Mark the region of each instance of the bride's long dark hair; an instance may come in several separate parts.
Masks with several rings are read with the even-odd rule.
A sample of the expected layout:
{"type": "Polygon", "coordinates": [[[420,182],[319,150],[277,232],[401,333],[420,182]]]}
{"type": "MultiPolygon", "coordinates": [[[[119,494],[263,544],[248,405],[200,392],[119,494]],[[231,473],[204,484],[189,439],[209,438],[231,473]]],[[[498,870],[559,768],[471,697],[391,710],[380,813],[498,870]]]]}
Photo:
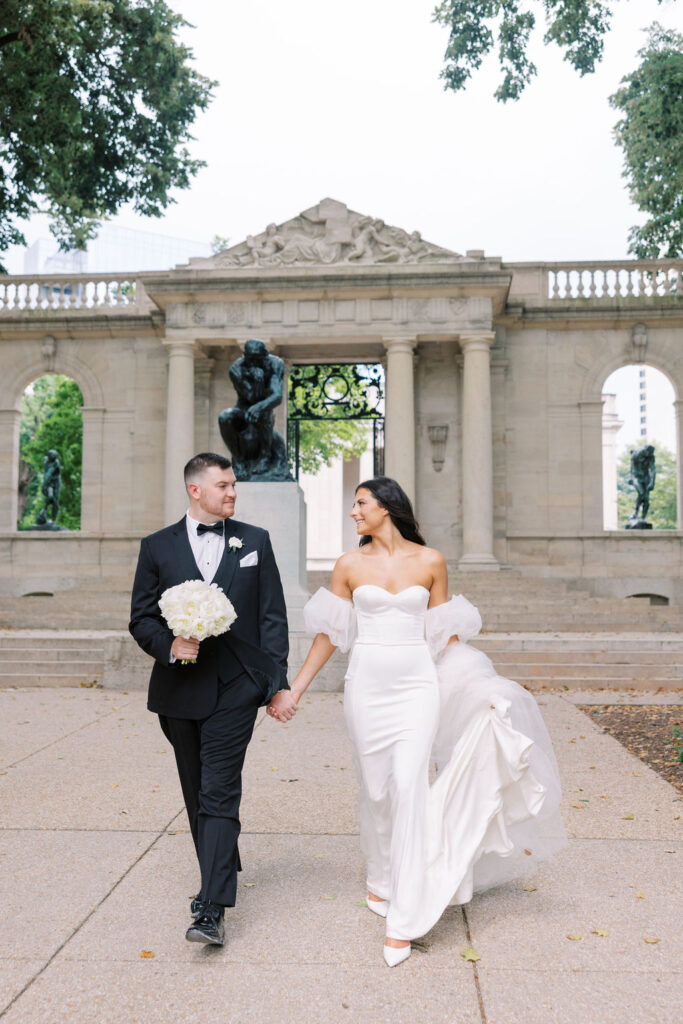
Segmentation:
{"type": "MultiPolygon", "coordinates": [[[[387,510],[394,525],[404,539],[424,546],[426,543],[419,530],[419,526],[415,517],[411,503],[408,497],[396,480],[385,476],[380,476],[360,483],[356,489],[356,493],[361,489],[366,489],[371,493],[381,507],[387,510]]],[[[372,538],[364,535],[360,540],[359,546],[363,546],[371,542],[372,538]]]]}

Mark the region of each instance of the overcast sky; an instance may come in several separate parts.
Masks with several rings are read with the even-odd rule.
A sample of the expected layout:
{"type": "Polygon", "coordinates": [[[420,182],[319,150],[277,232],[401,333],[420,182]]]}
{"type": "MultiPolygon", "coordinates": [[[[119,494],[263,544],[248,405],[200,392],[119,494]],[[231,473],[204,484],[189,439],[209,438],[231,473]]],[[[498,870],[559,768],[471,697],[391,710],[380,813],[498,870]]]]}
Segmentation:
{"type": "MultiPolygon", "coordinates": [[[[328,196],[408,230],[420,230],[426,239],[460,252],[477,247],[507,260],[604,259],[625,257],[628,227],[639,219],[627,196],[621,175],[622,159],[611,138],[616,117],[607,100],[630,69],[645,38],[641,30],[654,20],[683,31],[683,4],[650,0],[620,0],[598,72],[582,79],[562,59],[558,49],[542,47],[538,29],[532,53],[540,74],[518,103],[498,104],[492,95],[500,76],[493,57],[462,94],[445,93],[438,77],[448,33],[430,20],[435,0],[347,0],[343,3],[301,0],[172,0],[172,5],[196,27],[183,33],[194,50],[198,69],[221,83],[210,109],[196,122],[193,152],[208,163],[189,191],[177,194],[177,202],[162,219],[145,219],[125,210],[115,220],[122,225],[202,241],[219,234],[236,243],[272,221],[281,222],[328,196]]],[[[27,228],[28,243],[46,233],[46,221],[37,217],[27,228]]],[[[21,253],[10,254],[13,272],[22,272],[21,253]]]]}

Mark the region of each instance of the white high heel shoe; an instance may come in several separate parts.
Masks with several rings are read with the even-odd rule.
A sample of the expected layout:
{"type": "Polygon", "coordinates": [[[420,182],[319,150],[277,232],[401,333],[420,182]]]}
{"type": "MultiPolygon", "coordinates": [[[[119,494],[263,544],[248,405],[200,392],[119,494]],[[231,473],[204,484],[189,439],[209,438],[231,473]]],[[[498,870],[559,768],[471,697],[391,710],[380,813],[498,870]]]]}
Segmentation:
{"type": "Polygon", "coordinates": [[[411,946],[409,943],[407,946],[398,948],[385,945],[383,951],[386,964],[390,967],[394,967],[401,963],[409,958],[411,951],[411,946]]]}
{"type": "Polygon", "coordinates": [[[368,897],[366,900],[367,907],[374,913],[383,918],[387,917],[388,901],[386,900],[372,900],[368,897]]]}

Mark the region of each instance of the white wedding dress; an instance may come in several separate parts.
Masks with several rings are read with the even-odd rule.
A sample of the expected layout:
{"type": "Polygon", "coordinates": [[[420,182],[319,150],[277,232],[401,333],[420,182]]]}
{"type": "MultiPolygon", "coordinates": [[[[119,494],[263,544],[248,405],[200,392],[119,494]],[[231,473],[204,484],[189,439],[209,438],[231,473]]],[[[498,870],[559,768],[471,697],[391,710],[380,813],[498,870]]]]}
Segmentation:
{"type": "Polygon", "coordinates": [[[386,935],[409,940],[423,935],[435,924],[449,903],[466,904],[473,894],[513,878],[558,850],[567,842],[559,813],[560,780],[550,740],[534,698],[516,683],[498,676],[488,657],[465,643],[482,629],[478,610],[461,595],[428,611],[429,592],[423,586],[412,586],[396,594],[367,583],[356,588],[351,602],[320,588],[303,610],[308,633],[324,633],[342,651],[352,650],[346,677],[344,709],[360,781],[359,809],[361,845],[367,861],[367,889],[388,902],[386,935]],[[429,762],[437,763],[437,779],[429,786],[429,762]],[[461,641],[446,646],[455,633],[461,641]]]}

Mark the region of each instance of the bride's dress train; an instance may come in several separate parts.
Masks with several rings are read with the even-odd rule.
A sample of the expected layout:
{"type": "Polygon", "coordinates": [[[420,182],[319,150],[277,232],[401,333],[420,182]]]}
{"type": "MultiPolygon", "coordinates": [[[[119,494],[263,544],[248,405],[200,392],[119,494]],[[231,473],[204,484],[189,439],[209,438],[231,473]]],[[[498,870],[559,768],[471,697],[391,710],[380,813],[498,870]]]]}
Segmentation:
{"type": "Polygon", "coordinates": [[[449,903],[467,903],[473,894],[515,877],[561,848],[567,842],[559,813],[560,780],[550,740],[534,698],[518,684],[497,675],[488,657],[465,642],[482,629],[477,609],[461,596],[428,611],[429,591],[418,585],[393,594],[376,585],[363,585],[355,589],[352,603],[321,588],[304,609],[307,631],[327,634],[334,645],[345,651],[353,647],[346,678],[344,708],[360,782],[359,807],[361,844],[367,863],[367,890],[388,901],[387,936],[407,940],[423,935],[435,924],[449,903]],[[429,786],[430,760],[438,767],[435,781],[429,786]],[[455,633],[460,642],[445,646],[455,633]]]}

